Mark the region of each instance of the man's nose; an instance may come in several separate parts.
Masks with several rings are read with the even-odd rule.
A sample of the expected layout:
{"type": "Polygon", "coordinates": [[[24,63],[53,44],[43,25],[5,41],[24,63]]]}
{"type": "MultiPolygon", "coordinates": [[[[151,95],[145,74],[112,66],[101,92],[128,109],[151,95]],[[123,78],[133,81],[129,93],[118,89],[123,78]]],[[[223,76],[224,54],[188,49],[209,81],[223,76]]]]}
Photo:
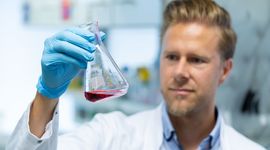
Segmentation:
{"type": "Polygon", "coordinates": [[[174,71],[175,72],[174,75],[176,81],[179,82],[186,82],[188,79],[190,75],[189,72],[189,67],[187,61],[185,59],[181,59],[177,64],[174,71]]]}

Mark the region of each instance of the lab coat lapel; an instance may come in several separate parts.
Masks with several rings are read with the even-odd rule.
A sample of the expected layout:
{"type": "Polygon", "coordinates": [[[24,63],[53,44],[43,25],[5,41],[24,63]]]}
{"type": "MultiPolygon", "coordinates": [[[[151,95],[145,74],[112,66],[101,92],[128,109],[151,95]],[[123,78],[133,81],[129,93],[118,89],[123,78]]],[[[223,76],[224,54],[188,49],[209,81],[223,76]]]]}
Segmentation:
{"type": "Polygon", "coordinates": [[[227,139],[228,137],[226,133],[227,133],[226,129],[226,125],[224,120],[221,116],[221,120],[220,135],[220,149],[223,150],[230,150],[229,145],[230,147],[230,143],[228,143],[228,139],[227,139]]]}
{"type": "Polygon", "coordinates": [[[146,120],[146,122],[149,122],[146,124],[145,135],[146,135],[144,138],[145,144],[144,149],[147,150],[158,150],[161,148],[163,137],[162,119],[162,102],[155,110],[150,113],[148,117],[144,117],[150,120],[146,120]]]}

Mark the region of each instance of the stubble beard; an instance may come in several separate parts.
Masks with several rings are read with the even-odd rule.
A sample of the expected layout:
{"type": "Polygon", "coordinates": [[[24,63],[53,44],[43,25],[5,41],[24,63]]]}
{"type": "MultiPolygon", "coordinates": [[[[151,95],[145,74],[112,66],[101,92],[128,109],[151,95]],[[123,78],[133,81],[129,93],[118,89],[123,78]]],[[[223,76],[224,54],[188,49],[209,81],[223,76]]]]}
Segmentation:
{"type": "Polygon", "coordinates": [[[165,96],[167,95],[161,90],[162,94],[166,104],[167,104],[167,107],[170,114],[178,117],[183,117],[188,115],[192,113],[194,110],[196,106],[196,102],[188,102],[188,100],[186,100],[181,97],[177,97],[173,98],[169,96],[165,96]],[[182,104],[186,102],[182,102],[185,101],[187,101],[186,104],[182,104]]]}
{"type": "Polygon", "coordinates": [[[168,110],[170,114],[178,117],[182,117],[187,116],[192,113],[195,107],[195,104],[193,103],[189,104],[185,106],[184,106],[179,103],[182,103],[176,100],[168,100],[167,103],[168,110]]]}

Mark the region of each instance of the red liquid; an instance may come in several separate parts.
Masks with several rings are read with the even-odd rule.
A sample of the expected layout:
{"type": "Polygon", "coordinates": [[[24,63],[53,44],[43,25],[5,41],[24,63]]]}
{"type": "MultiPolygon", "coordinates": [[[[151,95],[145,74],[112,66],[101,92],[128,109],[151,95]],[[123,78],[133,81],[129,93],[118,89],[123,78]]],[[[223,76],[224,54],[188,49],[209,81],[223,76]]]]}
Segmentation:
{"type": "Polygon", "coordinates": [[[94,90],[96,91],[85,92],[84,94],[86,99],[92,102],[95,102],[109,97],[113,97],[120,96],[124,94],[124,92],[120,90],[94,90]]]}

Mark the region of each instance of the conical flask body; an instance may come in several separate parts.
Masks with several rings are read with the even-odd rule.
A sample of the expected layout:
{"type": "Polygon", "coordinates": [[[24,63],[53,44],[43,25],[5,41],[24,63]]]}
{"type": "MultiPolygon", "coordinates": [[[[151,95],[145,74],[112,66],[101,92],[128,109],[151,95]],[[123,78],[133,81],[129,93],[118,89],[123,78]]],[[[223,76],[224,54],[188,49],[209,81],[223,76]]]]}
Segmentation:
{"type": "Polygon", "coordinates": [[[123,95],[127,93],[128,87],[129,86],[127,81],[121,72],[119,68],[110,54],[102,42],[99,35],[98,36],[99,30],[98,33],[93,32],[96,34],[96,49],[94,53],[94,60],[87,63],[87,68],[85,72],[85,81],[84,85],[85,91],[84,90],[85,98],[90,101],[94,102],[102,100],[115,98],[123,95]]]}

